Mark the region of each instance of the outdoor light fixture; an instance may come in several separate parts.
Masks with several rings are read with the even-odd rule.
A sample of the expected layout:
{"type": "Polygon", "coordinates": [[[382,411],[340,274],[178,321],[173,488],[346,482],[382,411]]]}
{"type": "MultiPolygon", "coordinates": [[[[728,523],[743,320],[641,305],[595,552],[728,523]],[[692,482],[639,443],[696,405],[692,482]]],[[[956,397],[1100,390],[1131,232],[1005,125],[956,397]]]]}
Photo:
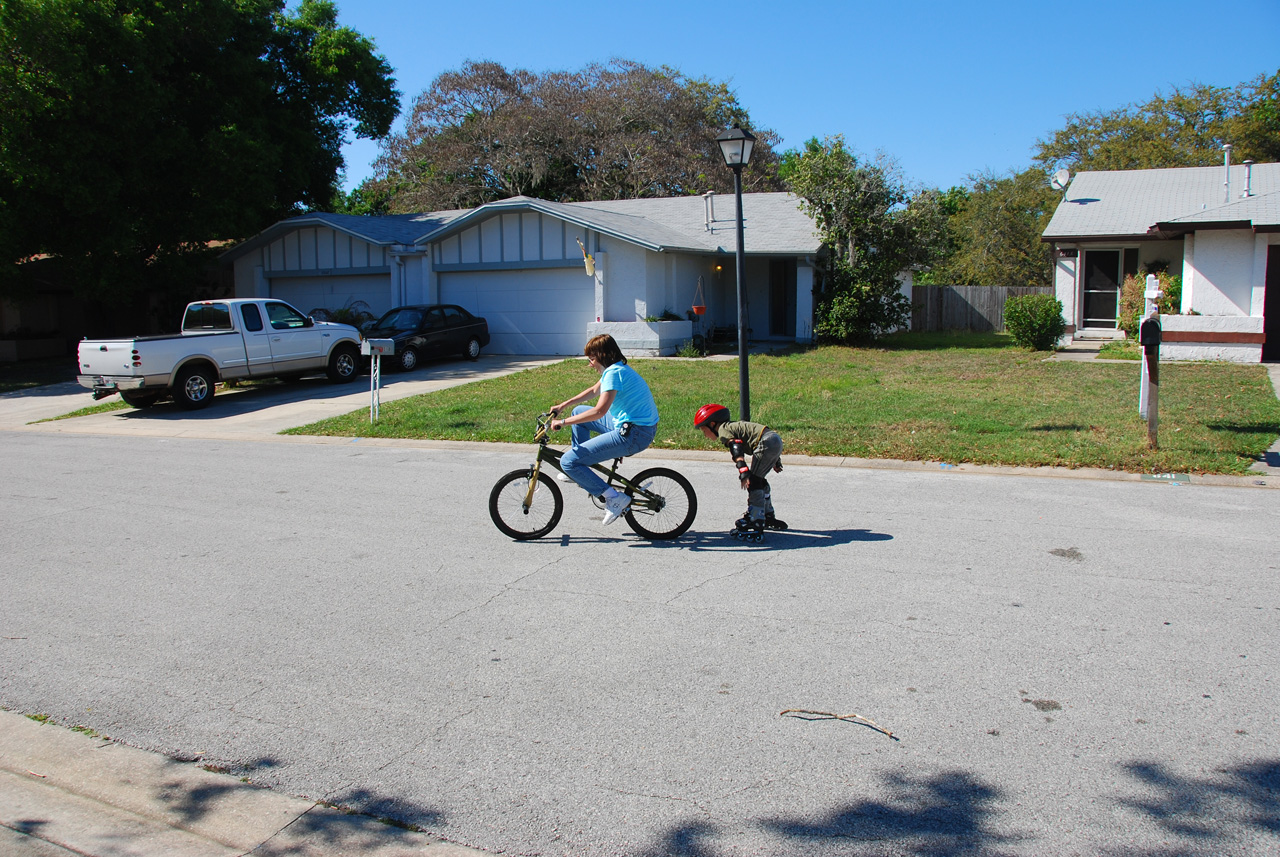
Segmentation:
{"type": "Polygon", "coordinates": [[[736,124],[719,135],[716,140],[721,149],[726,165],[733,170],[737,211],[736,224],[737,238],[736,261],[736,276],[738,307],[738,348],[739,354],[740,420],[746,421],[750,420],[749,381],[747,354],[747,332],[744,281],[745,252],[744,245],[744,222],[741,177],[742,170],[749,162],[756,138],[736,124]]]}

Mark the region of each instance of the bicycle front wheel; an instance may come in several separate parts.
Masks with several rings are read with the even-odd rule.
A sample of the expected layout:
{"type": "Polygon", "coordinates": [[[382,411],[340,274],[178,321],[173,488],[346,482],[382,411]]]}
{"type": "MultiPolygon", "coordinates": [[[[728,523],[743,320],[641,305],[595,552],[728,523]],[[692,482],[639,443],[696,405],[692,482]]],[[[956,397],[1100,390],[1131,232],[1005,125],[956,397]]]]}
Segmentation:
{"type": "Polygon", "coordinates": [[[625,516],[630,527],[638,534],[646,538],[656,540],[667,540],[676,538],[686,532],[693,522],[697,512],[697,498],[691,483],[681,473],[665,468],[652,468],[638,473],[631,481],[645,492],[632,495],[632,503],[625,516]]]}
{"type": "Polygon", "coordinates": [[[489,505],[490,517],[501,532],[516,540],[530,540],[539,538],[552,531],[560,519],[563,511],[563,498],[559,488],[546,473],[540,472],[532,494],[532,502],[526,507],[525,503],[529,493],[531,469],[527,468],[513,471],[500,478],[491,491],[489,505]]]}

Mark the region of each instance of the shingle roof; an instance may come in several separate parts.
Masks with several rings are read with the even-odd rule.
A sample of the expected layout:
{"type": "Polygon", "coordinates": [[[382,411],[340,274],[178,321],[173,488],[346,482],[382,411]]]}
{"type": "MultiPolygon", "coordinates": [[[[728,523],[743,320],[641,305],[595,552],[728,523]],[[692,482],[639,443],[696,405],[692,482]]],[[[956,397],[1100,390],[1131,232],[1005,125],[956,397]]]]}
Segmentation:
{"type": "Polygon", "coordinates": [[[1247,222],[1255,228],[1277,225],[1280,187],[1280,163],[1253,164],[1250,185],[1253,197],[1239,199],[1245,188],[1246,167],[1240,163],[1230,168],[1230,201],[1225,201],[1224,166],[1122,171],[1086,171],[1075,175],[1042,238],[1057,241],[1084,238],[1147,236],[1157,224],[1183,224],[1182,233],[1199,225],[1247,222]]]}
{"type": "MultiPolygon", "coordinates": [[[[731,252],[736,251],[736,204],[732,195],[715,195],[712,200],[715,218],[707,230],[707,202],[702,196],[561,203],[520,196],[480,206],[418,237],[418,243],[436,240],[503,210],[529,210],[542,212],[656,251],[731,252]]],[[[817,252],[821,244],[812,219],[800,209],[798,197],[785,193],[752,193],[743,195],[745,252],[753,254],[809,254],[817,252]]]]}
{"type": "MultiPolygon", "coordinates": [[[[404,215],[370,216],[312,213],[280,221],[250,240],[240,244],[224,255],[233,256],[276,239],[282,234],[302,226],[327,226],[377,245],[421,245],[440,239],[504,210],[538,211],[659,252],[672,251],[707,253],[736,251],[736,207],[733,195],[717,195],[712,199],[715,218],[708,231],[706,220],[707,201],[701,196],[654,199],[560,203],[520,196],[468,209],[404,215]]],[[[818,252],[821,244],[812,219],[800,209],[798,197],[785,193],[752,193],[743,195],[745,252],[752,254],[806,255],[818,252]]]]}

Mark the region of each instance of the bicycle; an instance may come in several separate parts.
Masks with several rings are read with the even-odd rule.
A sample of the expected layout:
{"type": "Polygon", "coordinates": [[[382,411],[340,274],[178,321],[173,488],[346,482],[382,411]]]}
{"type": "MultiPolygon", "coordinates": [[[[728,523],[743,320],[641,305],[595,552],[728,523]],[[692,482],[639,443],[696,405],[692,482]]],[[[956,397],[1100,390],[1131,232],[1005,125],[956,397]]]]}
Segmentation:
{"type": "MultiPolygon", "coordinates": [[[[537,416],[534,440],[538,447],[534,462],[529,467],[511,471],[500,478],[491,491],[489,505],[490,517],[501,532],[516,540],[530,540],[540,538],[553,530],[561,518],[564,502],[561,490],[554,479],[543,471],[543,464],[549,464],[562,472],[560,461],[563,452],[550,447],[548,434],[552,413],[537,416]]],[[[687,531],[696,516],[697,498],[691,483],[681,474],[671,469],[659,467],[646,469],[629,478],[617,472],[623,458],[616,458],[609,469],[600,464],[590,465],[604,477],[608,485],[628,495],[632,501],[624,516],[631,529],[644,538],[655,540],[675,539],[687,531]]],[[[603,510],[603,501],[596,497],[591,497],[597,507],[603,510]]]]}

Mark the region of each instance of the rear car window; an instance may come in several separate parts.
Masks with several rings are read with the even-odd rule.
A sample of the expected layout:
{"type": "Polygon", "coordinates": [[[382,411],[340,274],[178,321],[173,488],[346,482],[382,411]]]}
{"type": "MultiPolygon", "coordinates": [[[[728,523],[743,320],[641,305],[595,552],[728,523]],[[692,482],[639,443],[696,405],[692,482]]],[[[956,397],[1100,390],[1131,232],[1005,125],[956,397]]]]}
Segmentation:
{"type": "Polygon", "coordinates": [[[231,330],[232,326],[229,305],[220,303],[210,303],[208,304],[194,304],[187,307],[183,322],[183,330],[231,330]]]}

